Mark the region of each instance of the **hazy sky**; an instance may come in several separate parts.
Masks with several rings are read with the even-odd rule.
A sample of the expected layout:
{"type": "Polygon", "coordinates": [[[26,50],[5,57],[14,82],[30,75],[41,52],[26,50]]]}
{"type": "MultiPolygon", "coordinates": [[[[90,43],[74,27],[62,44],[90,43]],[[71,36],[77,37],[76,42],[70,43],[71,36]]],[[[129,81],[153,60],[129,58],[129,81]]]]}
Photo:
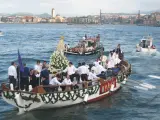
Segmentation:
{"type": "Polygon", "coordinates": [[[55,8],[56,10],[56,15],[58,12],[58,14],[67,16],[74,15],[82,15],[95,14],[99,14],[99,10],[102,9],[102,12],[107,12],[105,13],[114,12],[136,12],[139,10],[145,11],[156,10],[160,8],[159,6],[160,4],[160,0],[0,0],[0,13],[9,13],[24,12],[28,12],[36,14],[44,13],[48,13],[51,14],[51,8],[55,8]]]}

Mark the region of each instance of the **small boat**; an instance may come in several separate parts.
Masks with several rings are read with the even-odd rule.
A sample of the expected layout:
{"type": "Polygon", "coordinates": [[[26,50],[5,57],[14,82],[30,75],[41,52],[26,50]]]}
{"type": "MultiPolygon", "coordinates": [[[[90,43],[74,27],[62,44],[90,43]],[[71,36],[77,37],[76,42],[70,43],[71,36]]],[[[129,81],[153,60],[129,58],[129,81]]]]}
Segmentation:
{"type": "Polygon", "coordinates": [[[153,38],[150,36],[144,36],[141,40],[139,44],[136,45],[136,52],[150,53],[156,53],[157,49],[156,48],[154,44],[153,46],[153,38]]]}
{"type": "Polygon", "coordinates": [[[67,23],[67,25],[74,25],[71,23],[67,23]]]}
{"type": "Polygon", "coordinates": [[[104,50],[104,48],[102,44],[100,42],[100,38],[90,38],[86,39],[80,40],[77,46],[70,48],[66,48],[64,52],[65,54],[72,55],[92,55],[100,52],[104,50]]]}

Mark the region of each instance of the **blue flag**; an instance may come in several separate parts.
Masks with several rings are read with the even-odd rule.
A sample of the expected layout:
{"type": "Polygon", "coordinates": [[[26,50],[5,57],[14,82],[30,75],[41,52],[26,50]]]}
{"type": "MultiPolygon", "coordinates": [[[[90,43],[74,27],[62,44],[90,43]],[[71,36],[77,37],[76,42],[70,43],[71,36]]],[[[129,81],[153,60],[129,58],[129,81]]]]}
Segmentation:
{"type": "Polygon", "coordinates": [[[19,69],[21,72],[24,72],[24,67],[22,63],[21,54],[20,56],[19,48],[18,50],[18,57],[19,69]]]}

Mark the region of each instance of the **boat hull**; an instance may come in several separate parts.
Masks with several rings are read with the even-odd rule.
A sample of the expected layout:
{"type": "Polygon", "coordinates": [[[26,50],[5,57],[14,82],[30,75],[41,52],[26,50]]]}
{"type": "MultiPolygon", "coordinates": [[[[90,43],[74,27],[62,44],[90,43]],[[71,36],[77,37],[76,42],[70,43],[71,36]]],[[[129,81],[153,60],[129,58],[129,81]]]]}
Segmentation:
{"type": "Polygon", "coordinates": [[[78,52],[74,52],[64,51],[65,54],[70,55],[82,55],[80,56],[87,55],[92,55],[97,53],[101,51],[102,49],[103,48],[98,48],[100,49],[95,50],[82,53],[78,52]]]}
{"type": "MultiPolygon", "coordinates": [[[[116,83],[112,91],[110,91],[111,88],[110,87],[102,92],[102,89],[105,89],[104,86],[100,85],[95,85],[93,88],[81,89],[79,93],[76,91],[71,91],[72,93],[70,94],[72,94],[69,98],[61,97],[65,94],[68,95],[68,93],[66,92],[58,93],[52,93],[42,94],[32,93],[32,96],[31,93],[15,91],[3,91],[2,93],[2,97],[7,103],[12,105],[18,108],[20,113],[24,113],[25,111],[29,111],[39,109],[45,109],[58,108],[70,106],[82,103],[88,103],[95,102],[104,98],[108,96],[110,96],[121,88],[121,84],[116,82],[116,83]],[[59,94],[57,101],[55,96],[58,95],[59,94]],[[85,102],[85,96],[86,98],[87,94],[89,94],[87,98],[85,102]],[[92,89],[94,90],[91,90],[92,89]],[[91,92],[88,92],[89,91],[91,92]],[[31,96],[33,97],[30,97],[31,96]]],[[[108,85],[108,83],[105,84],[108,85]]]]}
{"type": "Polygon", "coordinates": [[[145,48],[139,48],[135,51],[145,53],[156,53],[157,51],[157,49],[153,49],[145,48]]]}

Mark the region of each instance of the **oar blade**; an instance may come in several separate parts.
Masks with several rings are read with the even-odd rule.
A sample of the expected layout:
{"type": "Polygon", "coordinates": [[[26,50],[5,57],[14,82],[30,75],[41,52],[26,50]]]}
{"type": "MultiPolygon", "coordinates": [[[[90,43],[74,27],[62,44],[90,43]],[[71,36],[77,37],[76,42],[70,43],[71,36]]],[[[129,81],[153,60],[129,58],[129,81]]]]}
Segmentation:
{"type": "Polygon", "coordinates": [[[160,76],[152,75],[148,75],[149,77],[157,79],[160,79],[160,76]]]}

